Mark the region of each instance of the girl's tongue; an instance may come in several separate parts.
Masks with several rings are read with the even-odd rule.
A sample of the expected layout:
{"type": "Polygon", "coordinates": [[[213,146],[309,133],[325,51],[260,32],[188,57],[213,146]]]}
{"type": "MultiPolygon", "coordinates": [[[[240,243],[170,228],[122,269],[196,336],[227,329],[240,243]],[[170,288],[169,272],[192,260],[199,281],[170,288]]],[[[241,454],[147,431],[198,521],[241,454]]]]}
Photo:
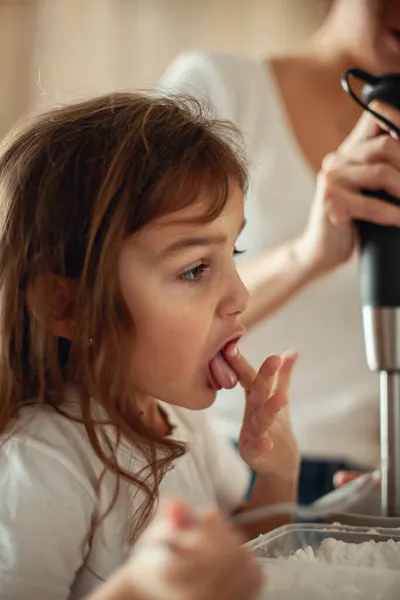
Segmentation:
{"type": "Polygon", "coordinates": [[[211,360],[209,367],[211,375],[211,380],[213,387],[217,390],[222,388],[229,389],[233,388],[237,383],[238,379],[236,374],[233,370],[229,365],[223,356],[221,351],[211,360]]]}

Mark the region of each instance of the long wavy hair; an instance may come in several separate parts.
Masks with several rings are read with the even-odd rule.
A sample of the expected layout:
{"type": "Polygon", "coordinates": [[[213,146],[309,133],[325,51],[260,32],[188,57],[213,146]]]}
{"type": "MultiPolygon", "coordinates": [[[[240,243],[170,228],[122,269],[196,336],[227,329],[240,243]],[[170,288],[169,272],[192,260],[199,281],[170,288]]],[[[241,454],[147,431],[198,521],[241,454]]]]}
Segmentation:
{"type": "Polygon", "coordinates": [[[205,222],[218,217],[228,201],[232,180],[245,191],[246,169],[236,131],[229,124],[214,120],[194,99],[140,94],[116,93],[53,110],[38,117],[4,141],[0,156],[0,333],[1,339],[0,374],[0,435],[7,433],[23,407],[29,404],[45,405],[65,415],[66,391],[72,387],[78,394],[80,420],[95,452],[104,465],[104,472],[111,471],[143,492],[145,500],[135,515],[131,536],[137,536],[152,514],[160,480],[175,459],[186,451],[183,444],[168,438],[161,438],[141,421],[130,376],[131,349],[135,341],[135,325],[122,297],[116,268],[122,243],[157,217],[183,208],[196,201],[200,192],[208,192],[209,204],[204,215],[205,222]],[[75,307],[76,335],[73,341],[56,337],[45,327],[55,303],[47,274],[70,278],[78,283],[78,299],[75,307]],[[117,450],[121,440],[130,443],[148,466],[140,472],[128,472],[118,463],[117,450]],[[27,307],[27,291],[34,282],[39,301],[34,315],[27,307]],[[95,408],[99,404],[107,419],[99,420],[95,408]]]}

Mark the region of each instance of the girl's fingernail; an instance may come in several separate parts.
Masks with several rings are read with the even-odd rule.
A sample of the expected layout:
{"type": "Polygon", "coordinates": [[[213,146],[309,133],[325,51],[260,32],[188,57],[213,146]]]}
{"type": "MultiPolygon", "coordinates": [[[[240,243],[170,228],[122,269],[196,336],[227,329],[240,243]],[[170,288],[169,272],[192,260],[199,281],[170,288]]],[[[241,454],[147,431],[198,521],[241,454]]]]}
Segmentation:
{"type": "Polygon", "coordinates": [[[239,352],[238,347],[235,345],[229,345],[226,350],[229,357],[234,357],[238,356],[239,352]]]}
{"type": "Polygon", "coordinates": [[[298,357],[298,352],[294,350],[288,350],[284,352],[283,356],[290,358],[294,358],[293,359],[298,357]]]}

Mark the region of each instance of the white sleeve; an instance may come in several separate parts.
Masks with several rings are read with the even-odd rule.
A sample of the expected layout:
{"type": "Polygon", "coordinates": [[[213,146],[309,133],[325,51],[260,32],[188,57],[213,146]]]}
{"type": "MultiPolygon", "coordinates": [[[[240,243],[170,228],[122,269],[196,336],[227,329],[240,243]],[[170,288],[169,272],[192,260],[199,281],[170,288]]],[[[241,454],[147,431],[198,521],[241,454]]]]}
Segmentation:
{"type": "Polygon", "coordinates": [[[225,436],[218,434],[210,421],[206,418],[206,438],[205,442],[206,446],[209,469],[213,482],[219,508],[226,514],[230,514],[236,510],[244,503],[251,479],[251,472],[249,467],[242,460],[238,452],[235,448],[233,442],[229,441],[225,436]]]}
{"type": "Polygon", "coordinates": [[[164,92],[177,94],[181,93],[191,95],[212,108],[214,116],[220,119],[235,121],[234,94],[224,75],[226,69],[225,64],[229,62],[230,58],[203,52],[188,52],[180,55],[170,64],[160,82],[159,86],[164,92]]]}
{"type": "Polygon", "coordinates": [[[0,595],[2,600],[67,600],[77,571],[82,563],[82,541],[90,528],[94,505],[92,497],[62,461],[37,447],[20,442],[16,439],[10,439],[1,447],[0,458],[0,595]]]}

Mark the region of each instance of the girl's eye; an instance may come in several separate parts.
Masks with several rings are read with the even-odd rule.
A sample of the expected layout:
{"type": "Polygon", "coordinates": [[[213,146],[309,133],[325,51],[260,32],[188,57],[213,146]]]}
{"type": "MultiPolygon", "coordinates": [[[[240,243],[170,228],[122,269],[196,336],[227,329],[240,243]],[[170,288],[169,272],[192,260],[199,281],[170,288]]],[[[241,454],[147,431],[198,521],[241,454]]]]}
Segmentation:
{"type": "MultiPolygon", "coordinates": [[[[190,269],[186,271],[179,276],[180,279],[187,282],[195,282],[199,281],[207,270],[209,269],[210,265],[205,263],[201,263],[190,269]]],[[[236,256],[242,254],[245,250],[239,250],[235,247],[233,251],[233,255],[236,256]]]]}
{"type": "Polygon", "coordinates": [[[210,266],[204,263],[202,263],[198,265],[189,270],[184,272],[180,277],[183,281],[194,282],[199,280],[203,274],[209,267],[210,266]]]}

